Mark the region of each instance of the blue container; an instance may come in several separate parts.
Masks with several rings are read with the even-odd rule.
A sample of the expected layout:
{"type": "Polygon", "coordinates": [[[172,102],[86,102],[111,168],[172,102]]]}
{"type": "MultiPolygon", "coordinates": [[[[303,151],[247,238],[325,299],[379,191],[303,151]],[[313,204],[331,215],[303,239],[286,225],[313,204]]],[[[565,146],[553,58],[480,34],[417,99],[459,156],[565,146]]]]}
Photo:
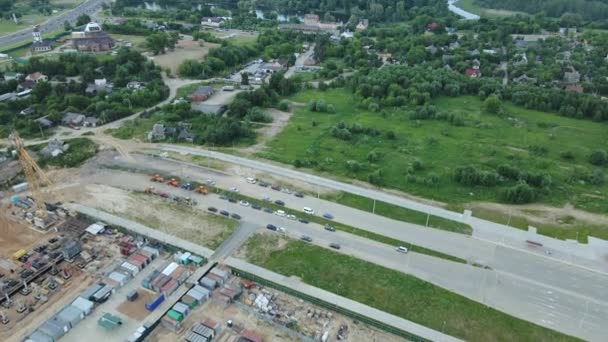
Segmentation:
{"type": "Polygon", "coordinates": [[[148,311],[152,311],[156,309],[165,299],[164,295],[162,293],[161,295],[157,297],[157,298],[150,302],[145,304],[145,306],[148,311]]]}

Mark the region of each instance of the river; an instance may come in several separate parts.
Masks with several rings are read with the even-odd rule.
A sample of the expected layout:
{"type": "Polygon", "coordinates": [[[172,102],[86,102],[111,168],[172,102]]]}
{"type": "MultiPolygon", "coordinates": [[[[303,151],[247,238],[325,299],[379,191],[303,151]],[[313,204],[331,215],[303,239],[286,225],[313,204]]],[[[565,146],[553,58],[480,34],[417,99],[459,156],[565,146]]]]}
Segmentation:
{"type": "Polygon", "coordinates": [[[479,15],[468,12],[460,8],[455,5],[456,4],[458,0],[447,0],[449,10],[458,15],[463,17],[468,20],[476,20],[481,19],[479,15]]]}

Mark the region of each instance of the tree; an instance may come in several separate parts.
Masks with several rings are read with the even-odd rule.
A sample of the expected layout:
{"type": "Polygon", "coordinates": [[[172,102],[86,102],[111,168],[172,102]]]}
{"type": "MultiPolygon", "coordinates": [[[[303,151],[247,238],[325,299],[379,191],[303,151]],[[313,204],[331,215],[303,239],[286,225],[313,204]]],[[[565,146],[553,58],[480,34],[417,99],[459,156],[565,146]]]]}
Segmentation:
{"type": "Polygon", "coordinates": [[[599,149],[592,152],[589,157],[589,162],[594,165],[601,166],[608,164],[608,151],[599,149]]]}
{"type": "Polygon", "coordinates": [[[91,19],[89,15],[85,14],[82,14],[77,17],[76,26],[82,26],[87,24],[91,22],[91,19]]]}
{"type": "Polygon", "coordinates": [[[533,202],[536,196],[534,189],[527,184],[523,182],[506,190],[505,197],[506,201],[510,203],[517,204],[523,204],[533,202]]]}
{"type": "Polygon", "coordinates": [[[423,47],[418,45],[411,48],[408,52],[407,56],[407,60],[408,64],[419,64],[423,62],[426,58],[426,53],[423,47]]]}
{"type": "Polygon", "coordinates": [[[65,20],[67,21],[64,21],[64,30],[66,31],[70,31],[72,29],[72,25],[68,22],[70,21],[65,20]]]}
{"type": "Polygon", "coordinates": [[[249,74],[247,72],[243,72],[242,74],[241,72],[241,84],[244,85],[249,85],[249,74]]]}
{"type": "Polygon", "coordinates": [[[495,115],[501,115],[503,111],[502,107],[502,103],[498,97],[494,95],[491,95],[484,101],[483,106],[483,110],[487,113],[495,115]]]}
{"type": "Polygon", "coordinates": [[[165,47],[167,47],[169,42],[167,34],[164,32],[157,32],[146,37],[146,44],[147,48],[151,50],[155,56],[156,55],[165,52],[165,47]]]}

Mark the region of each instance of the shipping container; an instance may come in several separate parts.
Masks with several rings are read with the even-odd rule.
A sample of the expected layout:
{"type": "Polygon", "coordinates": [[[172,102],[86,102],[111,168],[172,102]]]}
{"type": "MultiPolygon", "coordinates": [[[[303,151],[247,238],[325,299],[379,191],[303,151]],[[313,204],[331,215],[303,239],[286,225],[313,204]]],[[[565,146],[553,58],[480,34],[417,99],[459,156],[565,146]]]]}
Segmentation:
{"type": "Polygon", "coordinates": [[[169,264],[161,273],[168,276],[179,266],[177,263],[173,262],[169,264]]]}
{"type": "Polygon", "coordinates": [[[127,293],[127,300],[131,301],[135,301],[138,297],[139,296],[137,290],[134,289],[127,293]]]}
{"type": "Polygon", "coordinates": [[[108,275],[108,279],[109,278],[116,282],[121,286],[123,286],[127,283],[128,279],[128,278],[125,274],[120,272],[114,271],[108,275]]]}
{"type": "Polygon", "coordinates": [[[192,332],[193,332],[209,340],[213,339],[215,334],[214,330],[211,329],[199,323],[196,323],[192,328],[192,332]]]}
{"type": "Polygon", "coordinates": [[[203,266],[204,260],[202,257],[194,255],[193,254],[190,258],[190,261],[197,267],[203,266]]]}
{"type": "Polygon", "coordinates": [[[172,318],[167,315],[165,315],[161,320],[161,324],[166,328],[174,332],[180,331],[181,327],[181,322],[178,321],[172,318]]]}
{"type": "Polygon", "coordinates": [[[201,293],[193,289],[190,289],[186,294],[194,298],[200,303],[202,303],[206,301],[207,299],[207,297],[201,293]]]}
{"type": "Polygon", "coordinates": [[[76,326],[84,317],[84,312],[81,310],[71,305],[65,308],[61,311],[59,313],[57,316],[60,320],[69,323],[70,327],[72,328],[76,326]]]}
{"type": "Polygon", "coordinates": [[[180,264],[184,264],[185,265],[189,264],[190,260],[189,258],[193,255],[189,252],[186,252],[186,253],[181,254],[178,259],[180,264]]]}
{"type": "Polygon", "coordinates": [[[207,298],[211,295],[211,291],[206,288],[203,287],[199,285],[195,285],[192,289],[196,291],[201,293],[202,294],[207,298]]]}
{"type": "Polygon", "coordinates": [[[41,325],[37,330],[47,335],[56,341],[65,334],[64,330],[59,326],[50,321],[47,321],[41,325]]]}
{"type": "Polygon", "coordinates": [[[207,276],[204,276],[199,282],[200,285],[205,288],[212,291],[213,290],[218,286],[217,281],[216,281],[212,279],[207,276]]]}
{"type": "Polygon", "coordinates": [[[216,281],[218,287],[223,285],[224,283],[224,279],[214,274],[209,273],[206,277],[215,281],[216,281]]]}
{"type": "Polygon", "coordinates": [[[172,309],[175,311],[181,313],[184,318],[187,317],[190,311],[188,306],[180,302],[177,302],[173,307],[172,309]]]}
{"type": "Polygon", "coordinates": [[[180,285],[176,280],[172,279],[170,281],[161,288],[160,292],[162,293],[167,297],[174,293],[180,285]]]}
{"type": "Polygon", "coordinates": [[[57,316],[54,316],[48,321],[47,322],[54,324],[60,328],[65,333],[67,333],[71,328],[71,327],[70,323],[62,319],[57,316]]]}
{"type": "Polygon", "coordinates": [[[123,271],[128,274],[132,277],[139,273],[140,269],[136,266],[128,262],[123,262],[120,267],[122,270],[123,271]]]}
{"type": "Polygon", "coordinates": [[[159,256],[160,252],[158,249],[148,246],[144,246],[143,248],[142,246],[142,251],[145,251],[151,253],[153,255],[153,259],[154,259],[159,256]]]}
{"type": "Polygon", "coordinates": [[[197,334],[193,332],[188,332],[185,337],[185,341],[188,342],[210,342],[208,341],[210,340],[205,337],[197,334]]]}
{"type": "Polygon", "coordinates": [[[17,193],[25,191],[28,189],[28,183],[26,182],[22,182],[24,183],[20,183],[13,186],[12,187],[13,192],[17,193]]]}
{"type": "Polygon", "coordinates": [[[182,297],[181,302],[189,306],[190,309],[192,309],[196,307],[199,303],[199,301],[195,298],[187,294],[182,297]]]}
{"type": "Polygon", "coordinates": [[[23,249],[21,249],[14,253],[12,257],[13,257],[14,260],[17,260],[26,254],[27,254],[27,251],[23,249]]]}
{"type": "Polygon", "coordinates": [[[220,278],[225,281],[228,278],[229,274],[227,270],[224,270],[216,267],[216,268],[211,269],[209,273],[211,274],[209,275],[214,275],[220,278]]]}
{"type": "Polygon", "coordinates": [[[139,249],[138,254],[145,256],[148,261],[148,264],[157,257],[150,252],[145,250],[140,250],[139,249]]]}
{"type": "Polygon", "coordinates": [[[144,279],[142,281],[142,285],[144,288],[151,289],[151,283],[160,273],[160,271],[156,270],[151,274],[149,275],[144,279]]]}
{"type": "Polygon", "coordinates": [[[172,309],[168,311],[167,316],[168,316],[174,320],[180,322],[184,319],[183,315],[180,313],[172,309]]]}
{"type": "Polygon", "coordinates": [[[89,315],[91,312],[94,306],[93,302],[90,301],[81,297],[79,297],[74,300],[71,305],[81,310],[84,314],[85,315],[89,315]]]}
{"type": "Polygon", "coordinates": [[[104,284],[96,283],[83,292],[80,296],[81,297],[87,300],[92,300],[94,294],[100,290],[106,285],[104,284]]]}
{"type": "Polygon", "coordinates": [[[26,342],[52,342],[56,341],[53,338],[46,334],[40,331],[36,330],[26,339],[26,342]]]}
{"type": "Polygon", "coordinates": [[[148,311],[152,311],[158,307],[165,299],[165,296],[162,294],[160,295],[150,302],[145,304],[145,306],[148,311]]]}
{"type": "Polygon", "coordinates": [[[156,291],[160,291],[163,286],[169,282],[172,278],[161,273],[160,273],[154,281],[152,281],[151,286],[152,289],[156,291]]]}
{"type": "Polygon", "coordinates": [[[176,280],[177,280],[179,284],[183,283],[187,280],[191,273],[190,272],[187,268],[183,267],[180,266],[180,267],[175,270],[175,271],[171,273],[170,277],[176,280]]]}
{"type": "Polygon", "coordinates": [[[113,293],[114,289],[113,287],[109,285],[105,285],[105,286],[93,295],[92,299],[94,302],[101,303],[105,302],[111,295],[113,293]]]}

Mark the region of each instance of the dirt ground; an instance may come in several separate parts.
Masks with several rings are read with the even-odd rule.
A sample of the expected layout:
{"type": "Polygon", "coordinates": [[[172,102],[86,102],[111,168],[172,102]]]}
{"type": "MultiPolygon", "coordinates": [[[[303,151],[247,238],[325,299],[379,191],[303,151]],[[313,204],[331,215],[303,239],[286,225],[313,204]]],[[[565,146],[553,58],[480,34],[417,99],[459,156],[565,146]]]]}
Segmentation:
{"type": "Polygon", "coordinates": [[[211,48],[219,46],[218,44],[208,43],[204,43],[203,47],[199,41],[193,41],[191,36],[185,36],[185,38],[178,41],[174,51],[169,51],[162,55],[152,56],[153,60],[164,69],[165,68],[170,68],[173,74],[175,74],[179,65],[185,60],[190,59],[201,60],[208,53],[211,48]]]}
{"type": "Polygon", "coordinates": [[[8,208],[3,205],[1,209],[6,216],[4,222],[0,223],[0,258],[11,258],[15,252],[21,249],[32,249],[37,244],[38,244],[54,236],[50,233],[41,233],[21,222],[17,221],[17,217],[11,215],[11,208],[8,208]]]}
{"type": "Polygon", "coordinates": [[[156,294],[143,288],[138,288],[138,298],[134,301],[130,301],[126,300],[117,307],[118,311],[135,320],[143,321],[150,313],[145,307],[144,304],[149,302],[155,298],[156,294]]]}
{"type": "Polygon", "coordinates": [[[264,124],[263,127],[257,130],[258,136],[258,140],[256,144],[240,150],[248,154],[253,154],[262,151],[265,147],[266,143],[283,130],[287,125],[290,119],[291,113],[278,110],[273,108],[271,108],[264,110],[273,117],[273,122],[268,124],[264,124]]]}

